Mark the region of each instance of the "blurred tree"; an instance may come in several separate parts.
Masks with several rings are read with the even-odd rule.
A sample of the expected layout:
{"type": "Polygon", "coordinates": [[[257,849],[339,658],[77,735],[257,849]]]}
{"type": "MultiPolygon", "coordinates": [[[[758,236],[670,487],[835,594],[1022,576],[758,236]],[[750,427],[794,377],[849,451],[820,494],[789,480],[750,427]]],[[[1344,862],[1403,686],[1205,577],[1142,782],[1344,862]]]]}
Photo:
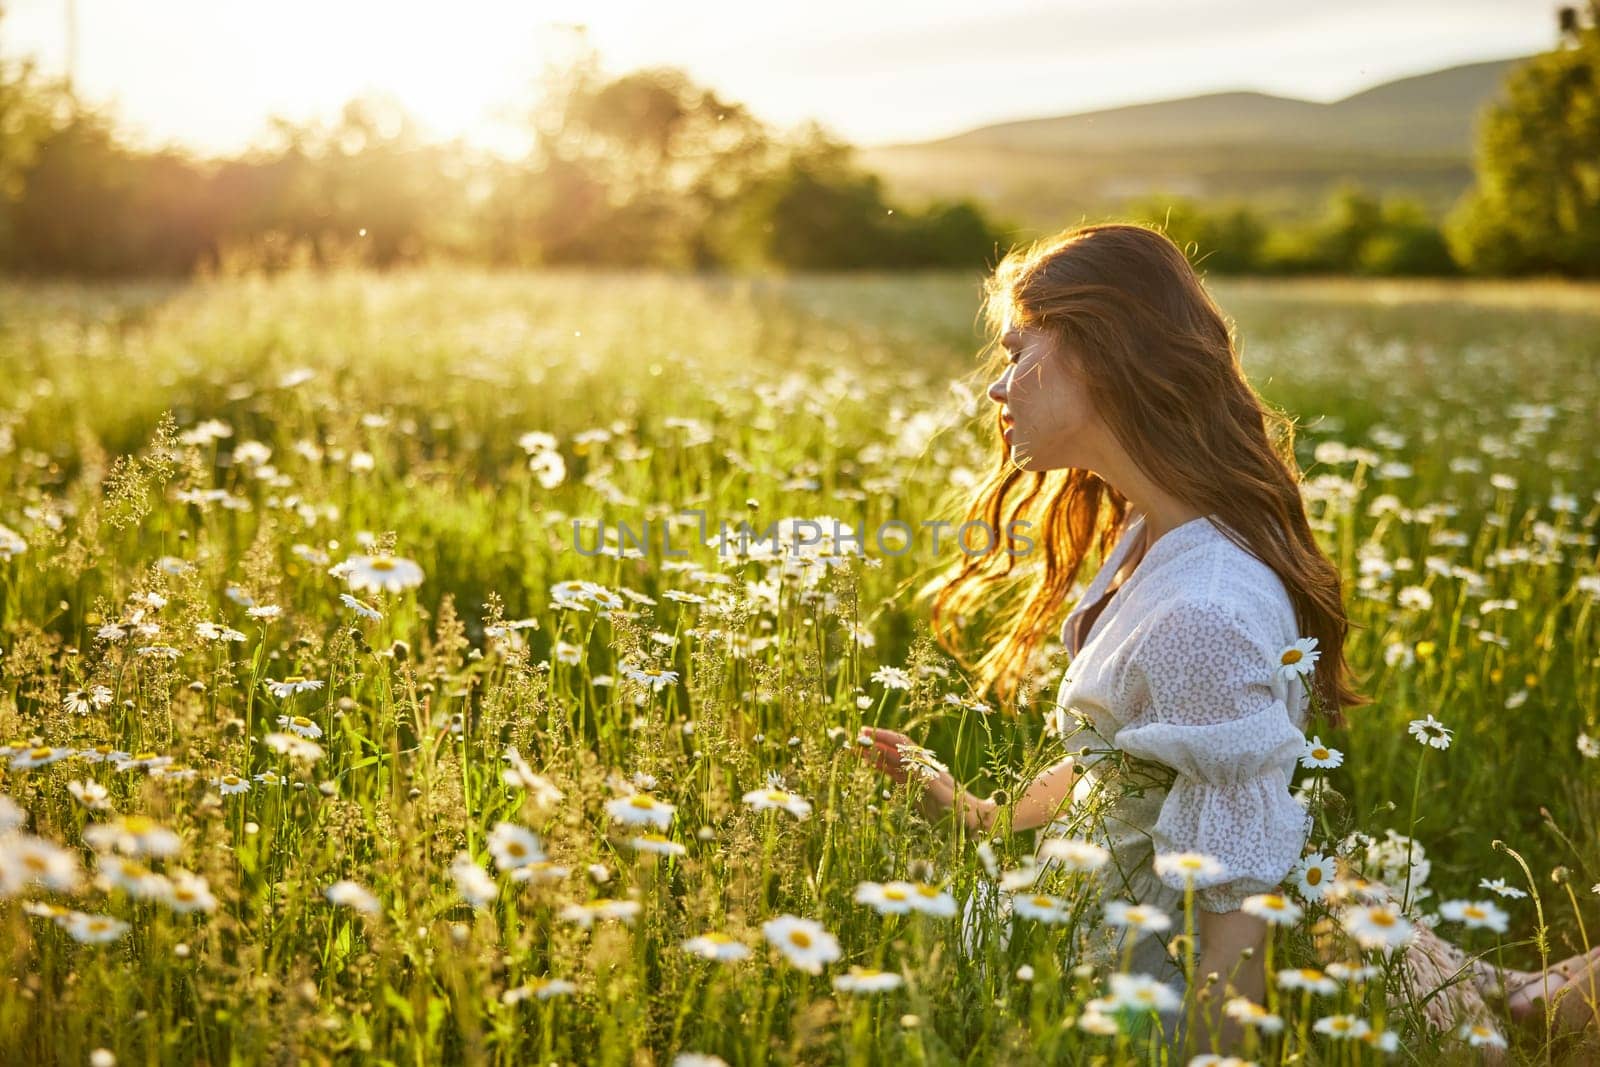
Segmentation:
{"type": "Polygon", "coordinates": [[[1248,207],[1240,206],[1215,210],[1205,210],[1192,198],[1155,194],[1127,205],[1126,212],[1133,220],[1160,228],[1184,250],[1195,266],[1223,274],[1248,273],[1259,269],[1262,246],[1267,236],[1267,227],[1248,207]]]}
{"type": "Polygon", "coordinates": [[[1489,106],[1480,117],[1476,185],[1461,198],[1447,221],[1447,239],[1457,259],[1473,272],[1494,274],[1544,272],[1600,277],[1600,0],[1588,0],[1587,24],[1579,9],[1563,5],[1558,14],[1559,42],[1555,50],[1531,58],[1512,69],[1505,79],[1503,100],[1489,106]]]}
{"type": "MultiPolygon", "coordinates": [[[[0,268],[14,268],[20,263],[21,249],[15,229],[16,206],[25,193],[27,172],[35,163],[39,146],[71,109],[71,100],[63,82],[46,80],[39,75],[36,62],[30,57],[15,62],[0,53],[0,268]]],[[[0,4],[0,25],[5,21],[5,6],[0,4]]]]}

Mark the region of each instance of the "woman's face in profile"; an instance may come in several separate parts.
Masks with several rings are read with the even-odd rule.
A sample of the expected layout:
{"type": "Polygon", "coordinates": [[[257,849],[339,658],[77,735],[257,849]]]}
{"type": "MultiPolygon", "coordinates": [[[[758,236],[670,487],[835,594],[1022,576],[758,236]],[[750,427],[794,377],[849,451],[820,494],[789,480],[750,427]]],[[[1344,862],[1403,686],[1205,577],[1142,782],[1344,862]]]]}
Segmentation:
{"type": "Polygon", "coordinates": [[[1000,405],[1002,432],[1015,463],[1024,470],[1036,472],[1066,468],[1093,468],[1100,431],[1075,351],[1059,345],[1049,334],[1032,326],[1018,327],[1008,320],[1000,341],[1010,362],[988,391],[990,398],[1000,405]]]}

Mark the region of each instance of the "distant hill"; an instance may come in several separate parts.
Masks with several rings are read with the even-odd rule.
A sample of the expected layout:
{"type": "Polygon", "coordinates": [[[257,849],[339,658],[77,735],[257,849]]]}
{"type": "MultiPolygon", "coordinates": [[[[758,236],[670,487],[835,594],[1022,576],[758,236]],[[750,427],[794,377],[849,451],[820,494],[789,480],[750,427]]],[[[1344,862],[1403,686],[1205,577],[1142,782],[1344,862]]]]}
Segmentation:
{"type": "Polygon", "coordinates": [[[930,142],[861,149],[860,163],[882,175],[893,192],[911,201],[967,195],[1030,229],[1047,230],[1118,209],[1128,199],[1165,191],[1216,203],[1246,203],[1272,219],[1298,218],[1316,210],[1340,179],[1354,179],[1380,193],[1411,195],[1439,217],[1470,183],[1475,120],[1482,106],[1496,96],[1505,72],[1525,56],[1463,65],[1384,83],[1332,103],[1321,103],[1248,91],[1222,92],[1075,114],[998,123],[930,142]]]}

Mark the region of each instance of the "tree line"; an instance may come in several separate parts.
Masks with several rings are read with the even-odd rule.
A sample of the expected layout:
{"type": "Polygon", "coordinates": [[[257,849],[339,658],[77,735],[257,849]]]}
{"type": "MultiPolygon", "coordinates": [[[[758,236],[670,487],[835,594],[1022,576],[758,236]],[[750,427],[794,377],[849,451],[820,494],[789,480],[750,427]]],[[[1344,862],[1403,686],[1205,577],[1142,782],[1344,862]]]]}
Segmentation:
{"type": "MultiPolygon", "coordinates": [[[[697,270],[885,270],[985,266],[1026,232],[966,199],[911,205],[894,203],[880,178],[858,167],[851,148],[813,123],[779,134],[744,107],[666,67],[605,77],[592,50],[544,73],[544,99],[528,120],[534,146],[525,159],[505,160],[453,142],[427,143],[404,111],[382,96],[352,99],[332,123],[271,122],[269,144],[223,160],[129,147],[108,117],[83,105],[63,82],[42,77],[33,62],[0,60],[0,271],[31,275],[110,276],[275,270],[299,264],[359,263],[379,267],[435,260],[513,266],[579,265],[697,270]]],[[[1245,205],[1221,206],[1157,195],[1130,202],[1118,216],[1160,225],[1208,270],[1218,273],[1342,273],[1376,275],[1529,274],[1600,275],[1600,0],[1589,0],[1587,19],[1575,8],[1559,9],[1559,45],[1511,70],[1502,98],[1480,117],[1475,185],[1441,223],[1412,201],[1377,197],[1352,184],[1333,191],[1320,216],[1301,224],[1269,223],[1245,205]]]]}

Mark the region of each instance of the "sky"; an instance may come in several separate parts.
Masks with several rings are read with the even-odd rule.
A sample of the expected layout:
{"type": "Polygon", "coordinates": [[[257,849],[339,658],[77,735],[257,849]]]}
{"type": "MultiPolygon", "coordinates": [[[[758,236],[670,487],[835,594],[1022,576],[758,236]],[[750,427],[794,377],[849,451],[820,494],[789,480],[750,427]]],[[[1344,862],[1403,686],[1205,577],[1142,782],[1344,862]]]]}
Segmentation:
{"type": "Polygon", "coordinates": [[[998,121],[1054,115],[1215,91],[1249,89],[1326,102],[1388,80],[1467,62],[1522,55],[1554,47],[1557,4],[1542,0],[1346,0],[1338,6],[1297,0],[964,0],[814,0],[780,7],[742,0],[449,0],[280,0],[270,5],[242,0],[0,0],[0,57],[35,56],[46,73],[67,69],[68,10],[76,6],[75,78],[81,96],[108,107],[130,140],[148,148],[175,142],[205,153],[228,154],[265,139],[271,114],[303,121],[332,118],[344,101],[364,92],[387,93],[413,115],[429,139],[461,138],[502,155],[516,155],[527,142],[513,117],[536,103],[536,77],[546,62],[572,51],[571,24],[581,24],[609,74],[651,65],[675,65],[780,129],[813,119],[860,146],[926,140],[998,121]]]}

